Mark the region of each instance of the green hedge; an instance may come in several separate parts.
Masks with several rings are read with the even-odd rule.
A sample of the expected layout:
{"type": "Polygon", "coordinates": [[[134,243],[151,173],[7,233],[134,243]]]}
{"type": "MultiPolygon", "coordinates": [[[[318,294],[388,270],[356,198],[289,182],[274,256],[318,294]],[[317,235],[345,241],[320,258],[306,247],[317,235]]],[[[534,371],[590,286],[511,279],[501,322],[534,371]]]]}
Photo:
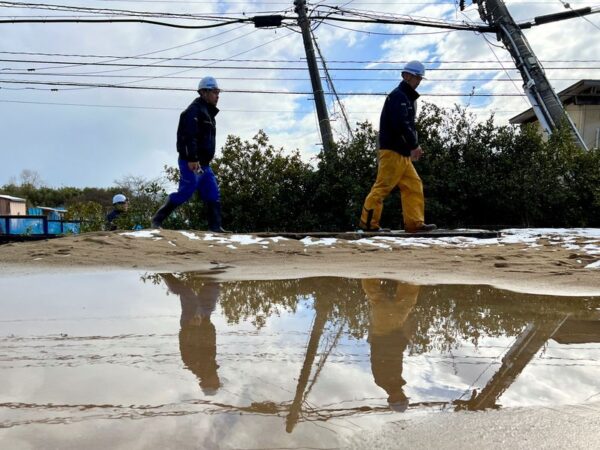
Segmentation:
{"type": "MultiPolygon", "coordinates": [[[[600,227],[600,150],[583,151],[574,145],[566,131],[559,131],[546,141],[531,127],[495,126],[492,118],[480,123],[463,108],[442,109],[430,104],[423,104],[418,120],[418,130],[425,156],[415,164],[424,183],[426,202],[426,220],[444,227],[600,227]]],[[[298,151],[288,152],[273,147],[262,130],[249,141],[242,141],[239,137],[229,136],[213,167],[221,187],[224,227],[238,232],[261,231],[338,231],[355,229],[365,197],[375,179],[377,167],[377,133],[368,122],[357,124],[353,139],[339,140],[331,154],[320,153],[310,162],[303,161],[298,151]]],[[[130,228],[137,224],[146,227],[150,225],[150,218],[166,197],[164,181],[178,182],[178,170],[174,167],[165,167],[165,181],[129,179],[110,189],[43,188],[9,185],[2,187],[2,193],[28,198],[34,204],[65,205],[84,220],[86,211],[94,212],[89,219],[99,229],[100,211],[109,209],[111,195],[122,190],[131,198],[130,214],[120,219],[119,228],[130,228]]],[[[205,229],[207,225],[203,203],[195,198],[180,208],[164,223],[165,227],[181,229],[205,229]]],[[[398,191],[386,199],[381,226],[401,229],[402,219],[398,191]]]]}

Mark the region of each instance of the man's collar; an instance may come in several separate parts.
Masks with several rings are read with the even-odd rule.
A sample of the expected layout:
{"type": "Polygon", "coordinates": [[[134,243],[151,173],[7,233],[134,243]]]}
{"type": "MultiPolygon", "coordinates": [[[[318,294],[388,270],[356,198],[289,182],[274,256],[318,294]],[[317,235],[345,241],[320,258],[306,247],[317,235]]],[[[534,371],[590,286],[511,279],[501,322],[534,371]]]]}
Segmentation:
{"type": "Polygon", "coordinates": [[[196,102],[202,103],[207,109],[209,113],[210,114],[214,117],[218,114],[220,110],[215,106],[208,103],[200,96],[198,96],[195,101],[196,102]]]}
{"type": "Polygon", "coordinates": [[[420,94],[414,89],[404,80],[400,83],[400,85],[401,89],[406,93],[409,98],[413,101],[419,98],[420,94]]]}

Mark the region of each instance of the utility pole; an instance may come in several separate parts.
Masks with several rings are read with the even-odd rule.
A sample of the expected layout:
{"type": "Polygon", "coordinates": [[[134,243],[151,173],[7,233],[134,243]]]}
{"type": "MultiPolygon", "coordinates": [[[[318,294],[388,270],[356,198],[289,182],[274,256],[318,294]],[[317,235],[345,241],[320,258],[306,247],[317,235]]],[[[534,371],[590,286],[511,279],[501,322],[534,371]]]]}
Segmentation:
{"type": "Polygon", "coordinates": [[[311,34],[309,21],[307,15],[306,0],[294,0],[295,11],[298,15],[298,23],[301,29],[306,55],[307,61],[315,102],[324,151],[329,153],[333,148],[333,137],[323,90],[316,59],[311,34]]]}
{"type": "Polygon", "coordinates": [[[479,16],[497,29],[497,39],[502,41],[515,61],[516,65],[524,81],[523,88],[543,129],[549,134],[555,131],[563,122],[571,128],[571,133],[576,144],[585,149],[587,148],[579,132],[567,114],[559,98],[548,81],[541,63],[536,57],[520,27],[511,16],[503,0],[478,0],[479,16]]]}

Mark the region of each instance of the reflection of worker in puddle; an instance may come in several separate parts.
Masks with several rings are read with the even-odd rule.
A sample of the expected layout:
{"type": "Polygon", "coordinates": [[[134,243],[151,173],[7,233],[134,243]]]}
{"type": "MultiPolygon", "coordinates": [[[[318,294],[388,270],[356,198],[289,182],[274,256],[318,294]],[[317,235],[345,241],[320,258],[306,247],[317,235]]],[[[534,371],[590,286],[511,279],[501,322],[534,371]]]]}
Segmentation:
{"type": "Polygon", "coordinates": [[[214,324],[210,320],[211,315],[215,308],[219,294],[219,284],[211,281],[198,282],[193,284],[185,282],[171,274],[161,274],[169,290],[180,297],[182,310],[180,322],[179,342],[182,361],[188,369],[196,375],[203,392],[207,395],[214,395],[220,386],[220,382],[217,370],[219,366],[216,361],[216,332],[214,324]]]}
{"type": "Polygon", "coordinates": [[[407,382],[402,378],[403,354],[409,342],[412,329],[407,320],[417,301],[420,287],[418,286],[389,280],[369,279],[364,279],[361,284],[370,304],[370,314],[369,341],[371,349],[371,367],[375,383],[386,391],[388,395],[388,403],[391,409],[402,412],[407,409],[409,402],[402,388],[407,382]]]}

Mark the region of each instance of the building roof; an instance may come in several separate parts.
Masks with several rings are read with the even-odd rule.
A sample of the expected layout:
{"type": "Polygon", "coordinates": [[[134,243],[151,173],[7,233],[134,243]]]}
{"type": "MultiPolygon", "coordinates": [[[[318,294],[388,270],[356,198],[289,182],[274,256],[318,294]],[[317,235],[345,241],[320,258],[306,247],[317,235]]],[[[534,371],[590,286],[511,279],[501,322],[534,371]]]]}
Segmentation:
{"type": "MultiPolygon", "coordinates": [[[[560,92],[559,91],[558,95],[563,105],[575,104],[575,105],[598,104],[600,100],[600,80],[581,80],[560,92]]],[[[538,120],[532,108],[529,109],[515,116],[508,121],[512,124],[517,124],[528,123],[538,120]]]]}
{"type": "Polygon", "coordinates": [[[26,200],[21,198],[8,195],[6,195],[0,194],[0,198],[6,199],[15,202],[26,202],[26,200]]]}
{"type": "Polygon", "coordinates": [[[40,206],[37,206],[36,208],[41,210],[49,212],[66,213],[67,211],[66,209],[62,208],[56,208],[40,206]]]}

